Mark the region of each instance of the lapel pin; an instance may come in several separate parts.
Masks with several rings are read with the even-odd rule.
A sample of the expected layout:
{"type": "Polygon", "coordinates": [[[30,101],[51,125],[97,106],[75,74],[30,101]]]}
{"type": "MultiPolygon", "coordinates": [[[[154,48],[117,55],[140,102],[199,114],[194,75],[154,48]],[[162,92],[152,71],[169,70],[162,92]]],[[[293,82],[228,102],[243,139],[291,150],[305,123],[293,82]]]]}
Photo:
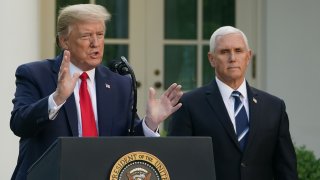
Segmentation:
{"type": "Polygon", "coordinates": [[[253,102],[256,103],[257,103],[257,101],[254,97],[253,99],[253,102]]]}
{"type": "Polygon", "coordinates": [[[110,85],[106,83],[105,85],[107,89],[110,89],[112,87],[110,85]]]}

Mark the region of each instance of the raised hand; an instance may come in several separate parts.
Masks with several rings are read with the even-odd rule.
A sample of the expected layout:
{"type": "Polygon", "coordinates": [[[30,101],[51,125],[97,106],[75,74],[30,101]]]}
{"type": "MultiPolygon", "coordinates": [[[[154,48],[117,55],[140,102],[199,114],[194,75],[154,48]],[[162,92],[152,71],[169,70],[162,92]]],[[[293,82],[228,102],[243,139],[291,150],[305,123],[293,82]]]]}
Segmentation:
{"type": "Polygon", "coordinates": [[[69,68],[70,66],[70,52],[67,50],[65,50],[63,55],[63,59],[61,64],[58,77],[57,86],[56,90],[53,95],[53,98],[56,104],[59,105],[65,102],[68,97],[73,93],[76,83],[79,78],[80,74],[78,73],[73,74],[73,76],[71,76],[69,68]]]}
{"type": "Polygon", "coordinates": [[[179,109],[182,105],[181,103],[178,103],[183,93],[181,90],[181,85],[179,85],[175,83],[174,83],[159,97],[161,98],[157,99],[155,97],[156,92],[155,92],[154,88],[150,88],[149,91],[149,96],[147,102],[146,118],[145,119],[147,125],[150,129],[154,131],[158,128],[159,124],[165,120],[166,118],[179,109]]]}

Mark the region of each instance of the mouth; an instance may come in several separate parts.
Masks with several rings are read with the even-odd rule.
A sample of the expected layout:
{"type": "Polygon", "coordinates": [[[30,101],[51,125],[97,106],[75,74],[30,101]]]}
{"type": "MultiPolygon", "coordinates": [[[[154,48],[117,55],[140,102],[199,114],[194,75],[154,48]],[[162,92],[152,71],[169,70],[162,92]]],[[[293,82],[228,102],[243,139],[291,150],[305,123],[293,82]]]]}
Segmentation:
{"type": "Polygon", "coordinates": [[[89,56],[94,59],[101,57],[100,56],[100,55],[99,51],[94,51],[90,53],[89,52],[89,56]]]}
{"type": "Polygon", "coordinates": [[[227,68],[232,70],[233,69],[241,69],[238,67],[229,67],[227,68]]]}

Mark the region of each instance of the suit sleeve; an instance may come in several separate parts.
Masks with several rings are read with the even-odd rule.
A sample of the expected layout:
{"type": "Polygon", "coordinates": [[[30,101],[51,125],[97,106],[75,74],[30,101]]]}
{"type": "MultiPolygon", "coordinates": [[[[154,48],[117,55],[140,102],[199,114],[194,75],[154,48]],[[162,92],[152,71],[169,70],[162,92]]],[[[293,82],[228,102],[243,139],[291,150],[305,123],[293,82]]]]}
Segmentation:
{"type": "Polygon", "coordinates": [[[15,96],[13,100],[14,107],[11,113],[10,126],[11,130],[18,136],[23,137],[29,137],[35,135],[41,126],[44,122],[49,121],[48,112],[48,96],[42,97],[39,88],[39,83],[38,85],[32,75],[32,70],[25,65],[21,65],[23,66],[18,67],[15,74],[16,78],[16,89],[15,96]]]}
{"type": "Polygon", "coordinates": [[[169,121],[168,134],[170,136],[191,136],[193,135],[192,126],[192,118],[188,109],[189,108],[189,104],[182,99],[181,101],[182,105],[181,108],[176,111],[172,116],[171,120],[169,121]]]}
{"type": "Polygon", "coordinates": [[[282,110],[281,117],[281,122],[280,122],[278,138],[276,148],[274,160],[275,165],[274,163],[275,180],[298,180],[297,169],[297,163],[296,156],[294,148],[289,130],[289,123],[288,116],[285,109],[285,105],[283,101],[282,100],[281,112],[282,110]]]}

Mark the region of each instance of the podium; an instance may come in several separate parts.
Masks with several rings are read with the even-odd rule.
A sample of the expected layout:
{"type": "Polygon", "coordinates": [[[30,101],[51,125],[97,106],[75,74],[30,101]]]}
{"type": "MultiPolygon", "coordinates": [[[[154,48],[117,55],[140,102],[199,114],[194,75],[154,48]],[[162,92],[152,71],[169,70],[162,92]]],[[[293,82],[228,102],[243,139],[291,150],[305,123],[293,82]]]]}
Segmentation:
{"type": "Polygon", "coordinates": [[[155,179],[168,180],[193,180],[198,179],[215,180],[215,173],[214,160],[212,148],[212,142],[210,137],[160,137],[156,138],[144,137],[110,137],[88,138],[66,137],[62,137],[57,139],[39,159],[39,160],[30,167],[27,178],[29,180],[91,180],[123,180],[121,179],[130,180],[141,176],[140,179],[151,180],[155,179]]]}

